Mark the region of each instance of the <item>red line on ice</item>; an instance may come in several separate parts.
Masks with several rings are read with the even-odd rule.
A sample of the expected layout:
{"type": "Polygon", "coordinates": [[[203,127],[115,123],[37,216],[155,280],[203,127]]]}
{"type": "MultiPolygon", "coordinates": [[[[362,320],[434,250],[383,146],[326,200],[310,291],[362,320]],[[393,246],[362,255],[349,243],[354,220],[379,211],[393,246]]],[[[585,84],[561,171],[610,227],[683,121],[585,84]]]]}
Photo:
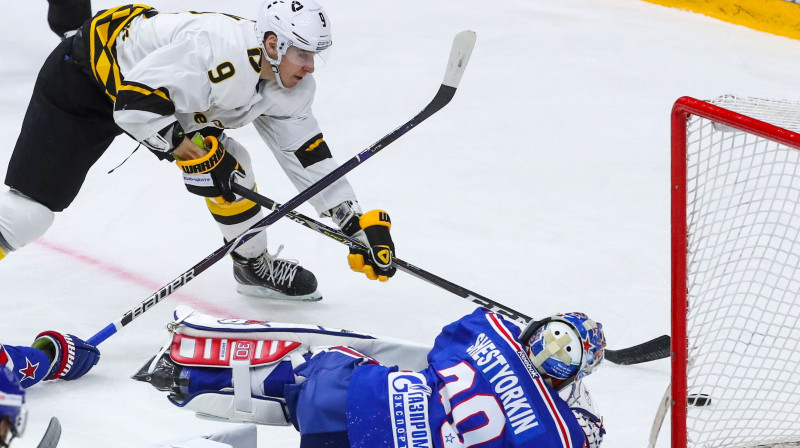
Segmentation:
{"type": "MultiPolygon", "coordinates": [[[[125,281],[150,289],[154,292],[165,285],[131,272],[123,268],[93,257],[70,248],[42,239],[38,239],[35,244],[62,254],[87,265],[94,267],[125,281]]],[[[178,291],[170,295],[179,301],[203,312],[218,316],[228,316],[228,312],[202,299],[180,291],[178,291]]],[[[131,306],[136,305],[131,302],[131,306]]]]}

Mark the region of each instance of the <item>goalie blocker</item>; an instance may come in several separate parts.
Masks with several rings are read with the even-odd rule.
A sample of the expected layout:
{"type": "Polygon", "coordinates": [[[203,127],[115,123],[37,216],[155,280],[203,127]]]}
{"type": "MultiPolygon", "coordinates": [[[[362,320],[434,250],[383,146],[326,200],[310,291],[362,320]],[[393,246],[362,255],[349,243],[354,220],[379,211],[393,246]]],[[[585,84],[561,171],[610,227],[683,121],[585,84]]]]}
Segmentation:
{"type": "MultiPolygon", "coordinates": [[[[322,327],[238,319],[216,319],[179,306],[169,327],[173,340],[133,376],[169,393],[171,404],[193,410],[199,417],[274,425],[293,425],[301,432],[301,447],[375,447],[394,442],[395,446],[449,447],[445,440],[463,440],[465,445],[486,443],[485,448],[528,446],[558,447],[577,446],[598,447],[606,430],[577,371],[570,375],[575,381],[562,384],[561,396],[550,385],[549,371],[531,360],[541,353],[527,354],[528,344],[519,342],[520,329],[496,314],[482,308],[444,328],[433,348],[382,337],[322,327]],[[378,360],[395,367],[378,364],[378,360]]],[[[588,344],[577,329],[559,342],[579,346],[588,344]]],[[[575,358],[583,371],[587,354],[575,358]]],[[[585,329],[595,323],[587,319],[585,329]]]]}

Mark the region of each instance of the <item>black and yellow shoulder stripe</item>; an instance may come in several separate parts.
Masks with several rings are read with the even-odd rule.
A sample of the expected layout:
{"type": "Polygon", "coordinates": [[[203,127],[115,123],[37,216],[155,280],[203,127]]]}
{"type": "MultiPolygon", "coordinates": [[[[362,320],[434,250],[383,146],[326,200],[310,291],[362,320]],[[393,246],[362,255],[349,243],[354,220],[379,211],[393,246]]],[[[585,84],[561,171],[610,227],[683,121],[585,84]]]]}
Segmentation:
{"type": "Polygon", "coordinates": [[[104,88],[107,95],[115,102],[116,97],[122,78],[116,59],[116,53],[115,42],[120,33],[126,30],[132,19],[144,14],[147,18],[159,13],[150,6],[138,4],[133,4],[112,8],[98,13],[92,20],[90,26],[89,47],[91,68],[96,79],[104,88]]]}
{"type": "Polygon", "coordinates": [[[166,116],[175,114],[175,106],[169,95],[169,91],[165,88],[153,89],[143,84],[123,80],[118,89],[115,105],[115,110],[141,110],[155,113],[166,116]]]}

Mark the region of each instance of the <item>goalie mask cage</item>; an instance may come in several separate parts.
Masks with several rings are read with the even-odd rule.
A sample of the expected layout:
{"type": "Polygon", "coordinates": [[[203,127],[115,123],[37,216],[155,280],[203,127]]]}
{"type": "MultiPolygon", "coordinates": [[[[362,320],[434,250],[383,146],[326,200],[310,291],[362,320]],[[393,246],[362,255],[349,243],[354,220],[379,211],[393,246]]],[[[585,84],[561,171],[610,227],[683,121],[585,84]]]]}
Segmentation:
{"type": "Polygon", "coordinates": [[[800,134],[800,103],[726,96],[707,102],[685,97],[676,101],[672,114],[672,447],[800,447],[800,267],[800,134]],[[687,398],[704,394],[711,400],[706,406],[687,405],[687,398]]]}

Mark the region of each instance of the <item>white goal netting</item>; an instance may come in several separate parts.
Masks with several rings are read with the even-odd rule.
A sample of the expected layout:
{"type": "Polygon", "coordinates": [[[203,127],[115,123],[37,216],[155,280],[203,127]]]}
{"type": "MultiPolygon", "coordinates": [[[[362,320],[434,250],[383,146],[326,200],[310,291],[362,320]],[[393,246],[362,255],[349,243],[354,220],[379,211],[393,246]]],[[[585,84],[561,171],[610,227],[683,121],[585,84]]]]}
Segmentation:
{"type": "MultiPolygon", "coordinates": [[[[689,406],[687,410],[687,447],[714,447],[799,446],[800,436],[800,150],[696,116],[691,116],[687,125],[687,259],[687,393],[709,395],[712,404],[703,407],[689,406]]],[[[793,131],[800,132],[800,103],[725,96],[709,102],[723,108],[793,131]]]]}

